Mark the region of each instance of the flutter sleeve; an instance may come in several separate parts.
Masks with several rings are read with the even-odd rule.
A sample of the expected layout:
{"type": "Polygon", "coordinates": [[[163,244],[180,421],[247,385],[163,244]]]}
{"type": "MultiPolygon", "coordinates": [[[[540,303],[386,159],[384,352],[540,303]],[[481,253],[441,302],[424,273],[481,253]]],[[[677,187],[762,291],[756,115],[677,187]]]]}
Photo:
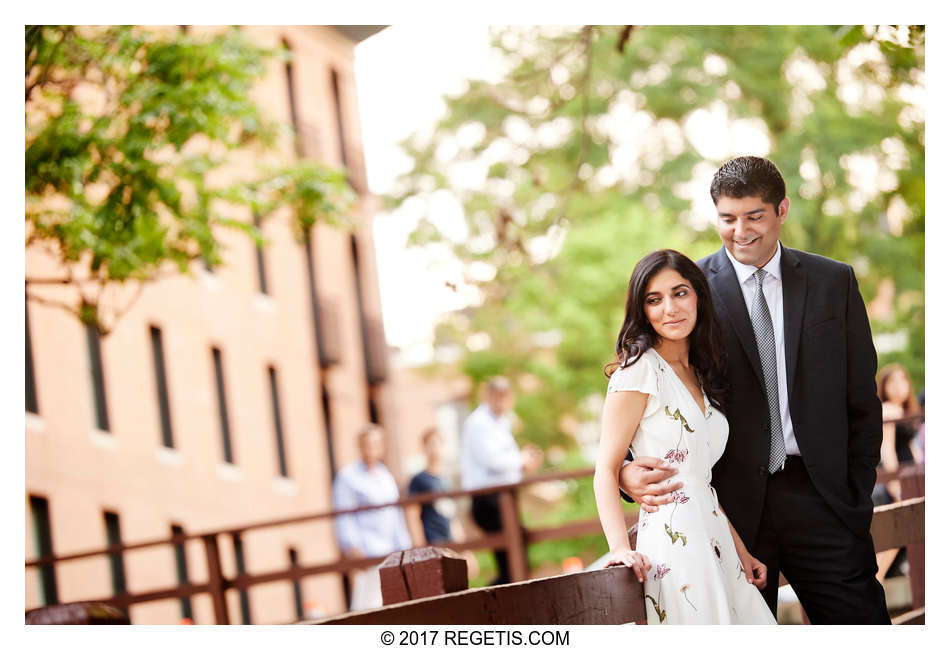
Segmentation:
{"type": "Polygon", "coordinates": [[[659,371],[649,354],[644,354],[635,362],[625,367],[619,368],[612,373],[608,384],[607,393],[627,391],[636,391],[649,395],[644,415],[646,418],[659,408],[659,371]]]}

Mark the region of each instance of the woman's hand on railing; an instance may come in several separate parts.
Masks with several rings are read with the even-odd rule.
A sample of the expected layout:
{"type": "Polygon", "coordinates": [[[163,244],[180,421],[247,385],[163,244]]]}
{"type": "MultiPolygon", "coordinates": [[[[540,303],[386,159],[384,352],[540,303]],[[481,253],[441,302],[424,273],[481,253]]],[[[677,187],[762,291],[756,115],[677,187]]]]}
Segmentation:
{"type": "Polygon", "coordinates": [[[646,578],[648,573],[652,566],[648,558],[642,554],[628,548],[614,550],[609,553],[605,567],[618,566],[626,566],[632,569],[635,573],[639,582],[643,583],[646,578]]]}

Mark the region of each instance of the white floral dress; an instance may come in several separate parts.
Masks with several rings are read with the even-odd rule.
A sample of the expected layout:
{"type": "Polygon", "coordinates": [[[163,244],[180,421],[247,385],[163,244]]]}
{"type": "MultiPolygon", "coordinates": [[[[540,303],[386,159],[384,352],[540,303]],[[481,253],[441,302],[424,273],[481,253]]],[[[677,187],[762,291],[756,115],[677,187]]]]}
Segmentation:
{"type": "Polygon", "coordinates": [[[644,589],[649,624],[774,624],[775,620],[759,590],[747,581],[737,554],[726,518],[720,509],[715,491],[711,485],[712,467],[724,451],[728,435],[728,424],[724,414],[712,407],[704,394],[704,412],[672,368],[651,347],[633,365],[614,371],[609,382],[607,392],[638,391],[649,395],[644,414],[630,446],[635,455],[662,458],[680,470],[671,480],[683,482],[683,488],[675,492],[673,503],[663,504],[656,513],[640,512],[636,550],[647,556],[652,565],[644,589]]]}

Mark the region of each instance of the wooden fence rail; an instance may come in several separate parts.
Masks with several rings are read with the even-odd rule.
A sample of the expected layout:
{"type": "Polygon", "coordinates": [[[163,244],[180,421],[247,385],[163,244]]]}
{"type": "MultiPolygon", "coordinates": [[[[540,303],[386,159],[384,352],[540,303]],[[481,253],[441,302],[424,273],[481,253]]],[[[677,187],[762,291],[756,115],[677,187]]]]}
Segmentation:
{"type": "MultiPolygon", "coordinates": [[[[331,617],[314,624],[359,625],[433,625],[460,624],[464,625],[601,624],[646,623],[643,585],[637,581],[634,572],[623,566],[590,571],[525,581],[502,586],[471,589],[399,603],[372,610],[331,617]]],[[[872,526],[876,549],[880,550],[924,542],[924,496],[875,508],[872,526]]],[[[894,623],[923,623],[923,602],[912,613],[895,619],[894,623]]]]}
{"type": "MultiPolygon", "coordinates": [[[[111,545],[104,548],[68,554],[38,557],[25,562],[26,568],[38,568],[91,557],[111,557],[138,550],[163,546],[171,548],[190,540],[200,540],[204,547],[208,580],[203,583],[188,583],[160,589],[111,596],[95,602],[124,609],[135,604],[207,594],[211,597],[216,624],[228,624],[230,620],[225,595],[228,589],[240,589],[271,582],[296,581],[309,576],[327,573],[343,574],[348,571],[379,565],[385,557],[345,559],[320,564],[295,566],[287,569],[263,573],[242,573],[229,578],[225,576],[218,546],[218,536],[244,533],[251,531],[326,520],[341,515],[389,507],[431,503],[440,498],[470,497],[498,492],[502,514],[503,528],[500,532],[460,542],[445,544],[447,548],[458,551],[476,549],[504,549],[508,551],[511,576],[515,583],[528,579],[527,546],[544,541],[599,533],[601,529],[598,519],[575,521],[553,527],[526,528],[521,520],[518,505],[518,493],[520,489],[537,483],[578,479],[593,476],[592,467],[572,471],[549,473],[530,477],[518,483],[473,490],[457,490],[411,496],[391,503],[336,511],[322,511],[310,514],[269,520],[235,527],[181,535],[135,543],[111,545]]],[[[898,479],[912,469],[912,476],[919,477],[922,490],[923,465],[918,468],[902,468],[897,474],[898,479]]],[[[895,473],[879,473],[878,482],[895,478],[895,473]]],[[[629,513],[628,525],[636,522],[636,513],[629,513]]],[[[921,577],[920,601],[923,598],[921,577]]]]}

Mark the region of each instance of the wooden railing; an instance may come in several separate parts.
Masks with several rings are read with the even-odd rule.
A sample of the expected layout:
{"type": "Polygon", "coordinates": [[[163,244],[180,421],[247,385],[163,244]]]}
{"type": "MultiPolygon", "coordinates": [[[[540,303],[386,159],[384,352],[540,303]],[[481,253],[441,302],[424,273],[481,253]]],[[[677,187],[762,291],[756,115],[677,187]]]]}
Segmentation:
{"type": "MultiPolygon", "coordinates": [[[[282,570],[260,573],[242,573],[229,578],[225,576],[218,544],[219,536],[241,534],[251,531],[331,519],[337,516],[388,507],[430,503],[441,498],[469,497],[494,493],[498,493],[503,525],[501,532],[444,545],[452,550],[491,549],[507,549],[510,573],[514,583],[528,579],[527,549],[529,545],[549,540],[570,538],[602,532],[599,521],[595,518],[548,527],[526,528],[521,521],[518,504],[518,493],[522,488],[541,482],[572,480],[593,476],[591,467],[577,470],[533,476],[518,483],[475,490],[459,490],[413,496],[392,503],[335,511],[329,511],[265,521],[232,528],[182,535],[130,544],[120,544],[83,552],[41,557],[25,562],[26,568],[38,568],[87,558],[120,556],[125,553],[162,546],[170,547],[193,540],[200,540],[204,547],[208,580],[202,583],[188,583],[166,588],[116,595],[94,600],[98,603],[124,609],[132,605],[162,600],[186,598],[200,594],[208,594],[212,601],[215,624],[228,624],[230,620],[225,594],[230,589],[246,589],[252,586],[274,582],[297,581],[309,576],[330,573],[340,574],[353,570],[379,565],[385,557],[342,559],[321,564],[295,566],[282,570]]],[[[919,565],[919,577],[912,579],[915,608],[923,603],[923,502],[921,498],[918,510],[914,510],[913,517],[919,517],[920,538],[911,540],[905,539],[902,532],[888,533],[888,540],[899,538],[902,545],[919,542],[920,549],[911,561],[914,572],[919,565]]],[[[902,469],[896,474],[879,472],[878,482],[895,478],[922,487],[923,465],[902,469]]],[[[636,512],[627,514],[627,525],[635,524],[636,512]]],[[[910,512],[904,509],[883,506],[901,513],[910,512]]],[[[618,578],[610,578],[604,585],[611,584],[618,578]]]]}
{"type": "MultiPolygon", "coordinates": [[[[643,585],[636,580],[632,571],[624,566],[597,570],[526,581],[500,586],[466,590],[412,600],[368,611],[341,615],[317,622],[321,624],[348,625],[530,625],[647,623],[643,585]]],[[[872,534],[877,551],[903,546],[924,545],[924,496],[876,508],[872,522],[872,534]]],[[[893,619],[895,624],[924,623],[923,600],[913,610],[893,619]]],[[[432,579],[438,580],[438,573],[431,572],[432,579]]]]}
{"type": "MultiPolygon", "coordinates": [[[[518,490],[540,482],[571,480],[591,476],[593,469],[586,469],[537,475],[518,483],[473,490],[458,490],[412,496],[390,503],[269,520],[241,526],[205,532],[187,534],[129,544],[120,544],[88,551],[35,558],[24,563],[27,568],[37,568],[90,558],[118,556],[130,552],[163,546],[170,547],[190,541],[200,541],[204,547],[208,580],[202,583],[189,583],[166,588],[117,595],[89,600],[119,608],[154,601],[185,598],[200,594],[208,594],[212,600],[215,624],[226,624],[230,622],[225,593],[231,589],[244,589],[260,584],[285,581],[297,581],[309,576],[330,573],[341,573],[378,565],[385,557],[343,559],[321,564],[296,566],[281,570],[262,573],[245,573],[226,578],[217,541],[221,535],[240,535],[246,532],[331,519],[337,516],[388,507],[430,503],[441,498],[469,497],[498,492],[504,528],[500,532],[446,545],[453,550],[490,549],[504,549],[508,551],[512,579],[518,581],[528,578],[526,545],[548,540],[569,538],[601,532],[598,519],[571,522],[558,526],[527,529],[522,524],[518,506],[518,490]]],[[[631,524],[636,520],[636,513],[631,513],[628,518],[631,524]]]]}

